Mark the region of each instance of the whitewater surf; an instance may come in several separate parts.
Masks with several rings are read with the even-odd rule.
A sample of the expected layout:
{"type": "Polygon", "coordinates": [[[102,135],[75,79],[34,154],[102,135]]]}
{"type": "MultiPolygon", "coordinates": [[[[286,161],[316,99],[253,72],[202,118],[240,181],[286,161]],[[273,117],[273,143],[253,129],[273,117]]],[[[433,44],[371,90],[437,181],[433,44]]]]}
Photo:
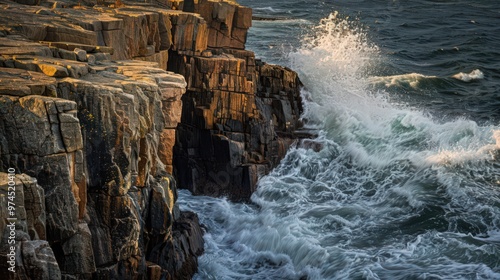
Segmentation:
{"type": "MultiPolygon", "coordinates": [[[[317,140],[323,148],[318,151],[297,146],[291,149],[278,167],[259,181],[258,187],[249,204],[236,204],[222,198],[193,197],[186,191],[180,191],[179,201],[182,209],[195,211],[206,228],[206,253],[200,257],[198,279],[500,279],[500,126],[493,124],[480,124],[467,118],[438,118],[428,112],[398,101],[385,89],[400,82],[410,84],[435,77],[414,74],[383,79],[373,74],[386,58],[377,46],[368,39],[366,31],[358,22],[335,12],[323,19],[310,33],[304,35],[300,47],[288,54],[287,58],[292,68],[298,72],[305,86],[303,93],[308,101],[303,118],[310,127],[320,131],[317,140]],[[373,87],[374,79],[380,83],[383,87],[373,87]]],[[[484,78],[483,72],[474,71],[453,77],[465,82],[484,78]]]]}

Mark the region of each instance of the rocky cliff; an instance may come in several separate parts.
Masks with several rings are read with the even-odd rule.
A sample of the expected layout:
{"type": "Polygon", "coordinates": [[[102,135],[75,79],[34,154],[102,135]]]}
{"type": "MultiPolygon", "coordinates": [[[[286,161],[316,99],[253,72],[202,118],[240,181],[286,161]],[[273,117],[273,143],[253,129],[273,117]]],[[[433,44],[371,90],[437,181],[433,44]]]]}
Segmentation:
{"type": "Polygon", "coordinates": [[[201,1],[194,7],[206,20],[208,27],[208,42],[195,42],[196,45],[208,46],[200,52],[181,52],[169,51],[168,69],[185,76],[188,91],[182,97],[182,118],[177,130],[176,144],[174,148],[174,173],[180,185],[196,194],[215,196],[227,196],[234,200],[247,200],[253,192],[258,178],[267,173],[283,158],[288,148],[297,137],[295,130],[301,126],[299,119],[302,109],[302,103],[299,91],[301,84],[296,73],[289,69],[256,60],[253,52],[245,50],[246,32],[251,25],[252,18],[250,9],[226,2],[201,1]]]}
{"type": "Polygon", "coordinates": [[[256,61],[253,53],[244,49],[247,31],[251,24],[251,10],[232,2],[198,0],[188,7],[198,13],[181,12],[183,1],[148,4],[118,1],[113,5],[86,6],[81,3],[0,0],[0,204],[2,240],[0,246],[0,278],[7,279],[189,279],[197,269],[197,256],[203,252],[202,232],[195,213],[181,212],[176,205],[177,187],[188,188],[196,194],[224,195],[236,200],[247,199],[254,190],[257,179],[278,163],[296,137],[295,131],[300,125],[301,102],[297,74],[288,69],[256,61]],[[16,274],[8,271],[10,258],[15,258],[16,274]]]}

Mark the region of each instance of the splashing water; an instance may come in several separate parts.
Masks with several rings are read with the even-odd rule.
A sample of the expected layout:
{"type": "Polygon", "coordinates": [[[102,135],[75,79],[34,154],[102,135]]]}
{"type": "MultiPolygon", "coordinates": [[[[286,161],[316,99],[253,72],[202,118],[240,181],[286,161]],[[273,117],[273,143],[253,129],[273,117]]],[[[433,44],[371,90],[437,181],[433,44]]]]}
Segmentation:
{"type": "Polygon", "coordinates": [[[306,87],[305,93],[311,98],[303,117],[322,130],[317,140],[324,148],[318,152],[298,147],[291,149],[280,165],[270,174],[262,178],[250,204],[234,204],[223,199],[192,197],[185,191],[180,192],[182,207],[197,212],[207,228],[205,253],[200,259],[199,279],[500,279],[500,165],[499,161],[500,131],[499,126],[480,126],[467,118],[444,122],[411,108],[389,102],[384,91],[370,91],[370,68],[381,59],[377,47],[370,44],[361,28],[335,13],[320,22],[315,34],[304,39],[303,47],[290,54],[291,66],[298,71],[306,87]]]}

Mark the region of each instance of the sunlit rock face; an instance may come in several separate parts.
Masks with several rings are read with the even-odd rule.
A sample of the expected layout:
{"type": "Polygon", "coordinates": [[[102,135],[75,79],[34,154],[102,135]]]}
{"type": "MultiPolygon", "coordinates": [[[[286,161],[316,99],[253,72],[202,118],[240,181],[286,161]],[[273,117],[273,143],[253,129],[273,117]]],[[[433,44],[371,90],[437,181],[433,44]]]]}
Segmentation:
{"type": "MultiPolygon", "coordinates": [[[[252,11],[233,2],[199,1],[191,8],[195,13],[183,12],[183,2],[169,2],[161,7],[135,3],[116,3],[116,7],[75,5],[69,2],[59,2],[49,8],[38,2],[13,2],[0,0],[0,145],[0,185],[8,186],[10,170],[15,170],[17,216],[15,253],[20,279],[188,279],[197,271],[197,256],[203,252],[202,231],[195,213],[180,212],[176,204],[178,187],[191,189],[195,194],[226,195],[235,200],[246,200],[255,189],[258,178],[277,165],[296,136],[295,130],[300,127],[299,117],[302,111],[297,74],[291,70],[257,61],[252,52],[244,50],[247,31],[251,24],[252,11]]],[[[2,219],[0,230],[4,239],[11,233],[2,219]]],[[[0,247],[0,259],[7,260],[10,247],[0,247]]],[[[3,195],[1,209],[2,217],[9,215],[3,195]]],[[[0,277],[7,279],[12,276],[3,268],[0,277]]]]}
{"type": "MultiPolygon", "coordinates": [[[[106,279],[130,276],[144,279],[148,269],[148,260],[154,257],[160,268],[160,275],[191,274],[196,270],[196,255],[201,253],[203,244],[196,216],[180,214],[175,205],[176,195],[175,181],[166,171],[171,168],[172,152],[162,154],[159,150],[174,146],[175,139],[169,138],[180,119],[180,110],[171,109],[184,93],[185,82],[182,76],[153,67],[150,62],[106,62],[79,79],[71,77],[55,79],[24,70],[14,69],[2,69],[3,76],[13,74],[18,78],[28,78],[30,82],[17,96],[5,95],[0,96],[1,126],[1,160],[3,169],[14,168],[30,175],[30,180],[38,183],[43,195],[33,195],[43,199],[39,210],[44,222],[21,228],[19,242],[33,240],[30,246],[45,246],[43,250],[52,252],[53,259],[26,265],[44,265],[53,261],[54,269],[43,273],[52,280],[57,270],[59,276],[76,275],[87,279],[97,274],[106,279]],[[169,262],[161,258],[177,251],[183,257],[169,262]],[[190,231],[176,234],[176,222],[187,225],[190,231]],[[193,249],[176,246],[177,242],[193,242],[193,249]],[[34,90],[43,95],[31,95],[34,90]],[[190,264],[181,270],[185,262],[190,264]],[[197,235],[186,236],[192,232],[197,235]],[[47,240],[41,243],[36,240],[47,240]]],[[[29,254],[27,245],[20,245],[19,256],[29,254]]],[[[2,83],[2,92],[8,91],[14,81],[2,83]]],[[[34,268],[26,267],[27,278],[34,268]]],[[[22,196],[22,189],[18,188],[18,197],[22,196]]],[[[36,205],[31,202],[25,205],[36,205]]]]}
{"type": "MultiPolygon", "coordinates": [[[[171,177],[175,130],[181,118],[181,97],[185,92],[186,83],[181,75],[166,71],[168,51],[172,44],[172,25],[159,13],[137,10],[114,18],[97,9],[78,10],[72,9],[51,9],[18,5],[10,3],[2,19],[0,73],[0,152],[1,170],[5,172],[11,168],[26,175],[16,175],[16,196],[19,213],[26,208],[16,234],[16,258],[24,261],[17,264],[22,279],[89,279],[95,277],[102,279],[150,279],[161,277],[173,278],[177,275],[191,275],[197,270],[196,258],[203,250],[202,234],[195,215],[180,212],[176,207],[177,192],[175,180],[171,177]],[[125,48],[120,49],[124,41],[114,42],[107,45],[99,43],[103,33],[134,28],[137,34],[126,34],[125,48]],[[42,36],[31,23],[35,18],[47,33],[42,39],[29,36],[42,36]],[[137,60],[111,61],[116,59],[133,57],[137,60]]],[[[8,248],[2,248],[1,255],[7,258],[8,248]]],[[[8,231],[3,224],[1,229],[4,236],[8,231]]]]}
{"type": "Polygon", "coordinates": [[[223,53],[209,57],[181,57],[179,61],[190,61],[178,71],[191,78],[188,82],[188,91],[183,97],[183,112],[174,153],[174,163],[179,184],[198,194],[217,196],[225,195],[235,200],[244,200],[249,198],[259,177],[269,172],[283,157],[296,136],[294,132],[300,126],[299,117],[302,109],[299,88],[301,83],[293,71],[277,66],[256,61],[252,52],[231,50],[230,54],[223,53]]]}

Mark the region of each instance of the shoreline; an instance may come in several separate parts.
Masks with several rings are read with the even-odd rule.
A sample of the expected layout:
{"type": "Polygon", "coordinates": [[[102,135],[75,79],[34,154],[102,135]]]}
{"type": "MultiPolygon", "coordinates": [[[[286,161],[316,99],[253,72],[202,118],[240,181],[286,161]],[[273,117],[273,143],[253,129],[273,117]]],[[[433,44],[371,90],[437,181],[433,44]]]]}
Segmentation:
{"type": "MultiPolygon", "coordinates": [[[[252,23],[252,10],[232,2],[200,1],[194,5],[194,13],[182,12],[182,2],[166,2],[161,5],[127,2],[114,3],[118,8],[67,2],[41,3],[24,0],[25,5],[3,0],[0,23],[0,162],[0,172],[15,169],[17,219],[16,228],[16,277],[43,279],[161,279],[190,279],[197,269],[197,258],[203,251],[203,233],[195,213],[178,211],[177,188],[186,188],[195,194],[226,196],[235,201],[246,201],[254,191],[257,180],[278,164],[294,141],[312,136],[300,131],[302,107],[300,92],[301,83],[296,73],[290,69],[256,60],[253,52],[245,50],[246,34],[252,23]]],[[[11,250],[3,239],[0,248],[0,261],[7,258],[11,250]]],[[[7,196],[1,196],[0,214],[7,213],[7,196]]],[[[10,278],[6,263],[2,261],[0,275],[10,278]]],[[[5,175],[0,182],[3,190],[9,183],[5,175]]],[[[1,233],[10,230],[5,223],[0,223],[1,233]]]]}

